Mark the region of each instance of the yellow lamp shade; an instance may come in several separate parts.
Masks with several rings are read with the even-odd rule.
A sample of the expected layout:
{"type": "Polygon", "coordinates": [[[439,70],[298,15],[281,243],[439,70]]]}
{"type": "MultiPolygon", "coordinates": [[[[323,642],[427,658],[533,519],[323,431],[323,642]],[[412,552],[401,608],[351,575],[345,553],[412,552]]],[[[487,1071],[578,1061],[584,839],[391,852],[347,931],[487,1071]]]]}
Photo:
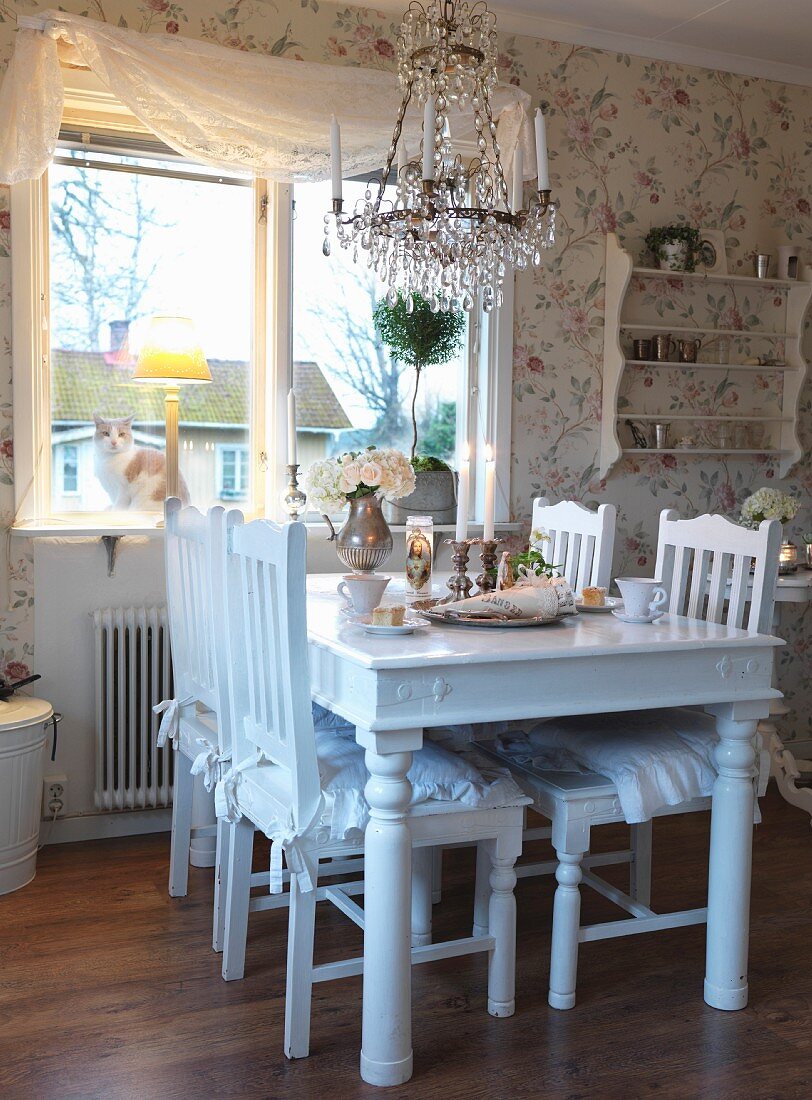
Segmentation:
{"type": "Polygon", "coordinates": [[[196,337],[191,319],[185,317],[167,316],[156,316],[151,319],[148,331],[137,360],[133,380],[170,386],[199,383],[210,383],[212,379],[206,359],[196,337]]]}

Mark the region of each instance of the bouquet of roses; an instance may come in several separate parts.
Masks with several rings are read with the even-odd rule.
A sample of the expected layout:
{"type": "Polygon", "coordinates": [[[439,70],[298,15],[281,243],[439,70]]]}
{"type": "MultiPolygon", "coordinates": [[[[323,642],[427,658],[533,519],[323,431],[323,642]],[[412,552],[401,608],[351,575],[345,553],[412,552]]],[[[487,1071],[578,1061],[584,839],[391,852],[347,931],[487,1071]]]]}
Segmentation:
{"type": "Polygon", "coordinates": [[[329,514],[341,510],[349,500],[372,494],[394,500],[411,494],[415,486],[415,473],[407,457],[400,451],[390,448],[376,448],[372,446],[361,452],[347,452],[337,457],[317,461],[311,464],[305,476],[305,487],[310,504],[323,513],[329,514]]]}
{"type": "Polygon", "coordinates": [[[741,511],[741,520],[743,525],[752,528],[757,528],[762,521],[776,519],[783,524],[788,522],[794,518],[799,510],[800,505],[797,499],[779,490],[770,488],[761,488],[744,501],[741,511]]]}

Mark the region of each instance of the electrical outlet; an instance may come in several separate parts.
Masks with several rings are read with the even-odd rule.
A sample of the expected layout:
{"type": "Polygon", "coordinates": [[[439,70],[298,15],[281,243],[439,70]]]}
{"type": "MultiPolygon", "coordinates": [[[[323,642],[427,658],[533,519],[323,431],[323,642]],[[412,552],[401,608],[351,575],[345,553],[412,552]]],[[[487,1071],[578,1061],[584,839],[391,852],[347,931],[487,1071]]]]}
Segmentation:
{"type": "Polygon", "coordinates": [[[66,813],[68,784],[67,775],[54,775],[43,778],[43,799],[42,816],[46,819],[53,819],[55,807],[57,817],[62,816],[66,813]]]}

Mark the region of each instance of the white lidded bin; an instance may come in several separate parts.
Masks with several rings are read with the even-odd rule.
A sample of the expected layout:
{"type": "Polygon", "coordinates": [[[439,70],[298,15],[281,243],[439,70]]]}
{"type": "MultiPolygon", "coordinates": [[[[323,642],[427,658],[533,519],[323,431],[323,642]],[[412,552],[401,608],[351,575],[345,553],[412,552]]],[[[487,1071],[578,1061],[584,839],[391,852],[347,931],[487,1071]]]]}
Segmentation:
{"type": "Polygon", "coordinates": [[[43,767],[43,749],[48,733],[47,723],[54,713],[51,704],[45,701],[18,695],[7,701],[0,701],[0,895],[20,889],[35,877],[42,797],[43,767]]]}

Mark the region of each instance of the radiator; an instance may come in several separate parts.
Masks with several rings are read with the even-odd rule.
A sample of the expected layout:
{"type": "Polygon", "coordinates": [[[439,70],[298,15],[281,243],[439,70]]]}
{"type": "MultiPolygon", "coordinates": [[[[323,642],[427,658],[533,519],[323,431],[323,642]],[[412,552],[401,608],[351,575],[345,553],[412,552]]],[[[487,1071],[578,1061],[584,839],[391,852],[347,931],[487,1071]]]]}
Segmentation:
{"type": "Polygon", "coordinates": [[[95,803],[98,810],[115,811],[169,806],[172,799],[174,761],[171,748],[157,749],[156,738],[160,718],[151,711],[154,705],[173,694],[168,626],[165,607],[102,608],[94,612],[95,644],[96,775],[95,803]]]}

